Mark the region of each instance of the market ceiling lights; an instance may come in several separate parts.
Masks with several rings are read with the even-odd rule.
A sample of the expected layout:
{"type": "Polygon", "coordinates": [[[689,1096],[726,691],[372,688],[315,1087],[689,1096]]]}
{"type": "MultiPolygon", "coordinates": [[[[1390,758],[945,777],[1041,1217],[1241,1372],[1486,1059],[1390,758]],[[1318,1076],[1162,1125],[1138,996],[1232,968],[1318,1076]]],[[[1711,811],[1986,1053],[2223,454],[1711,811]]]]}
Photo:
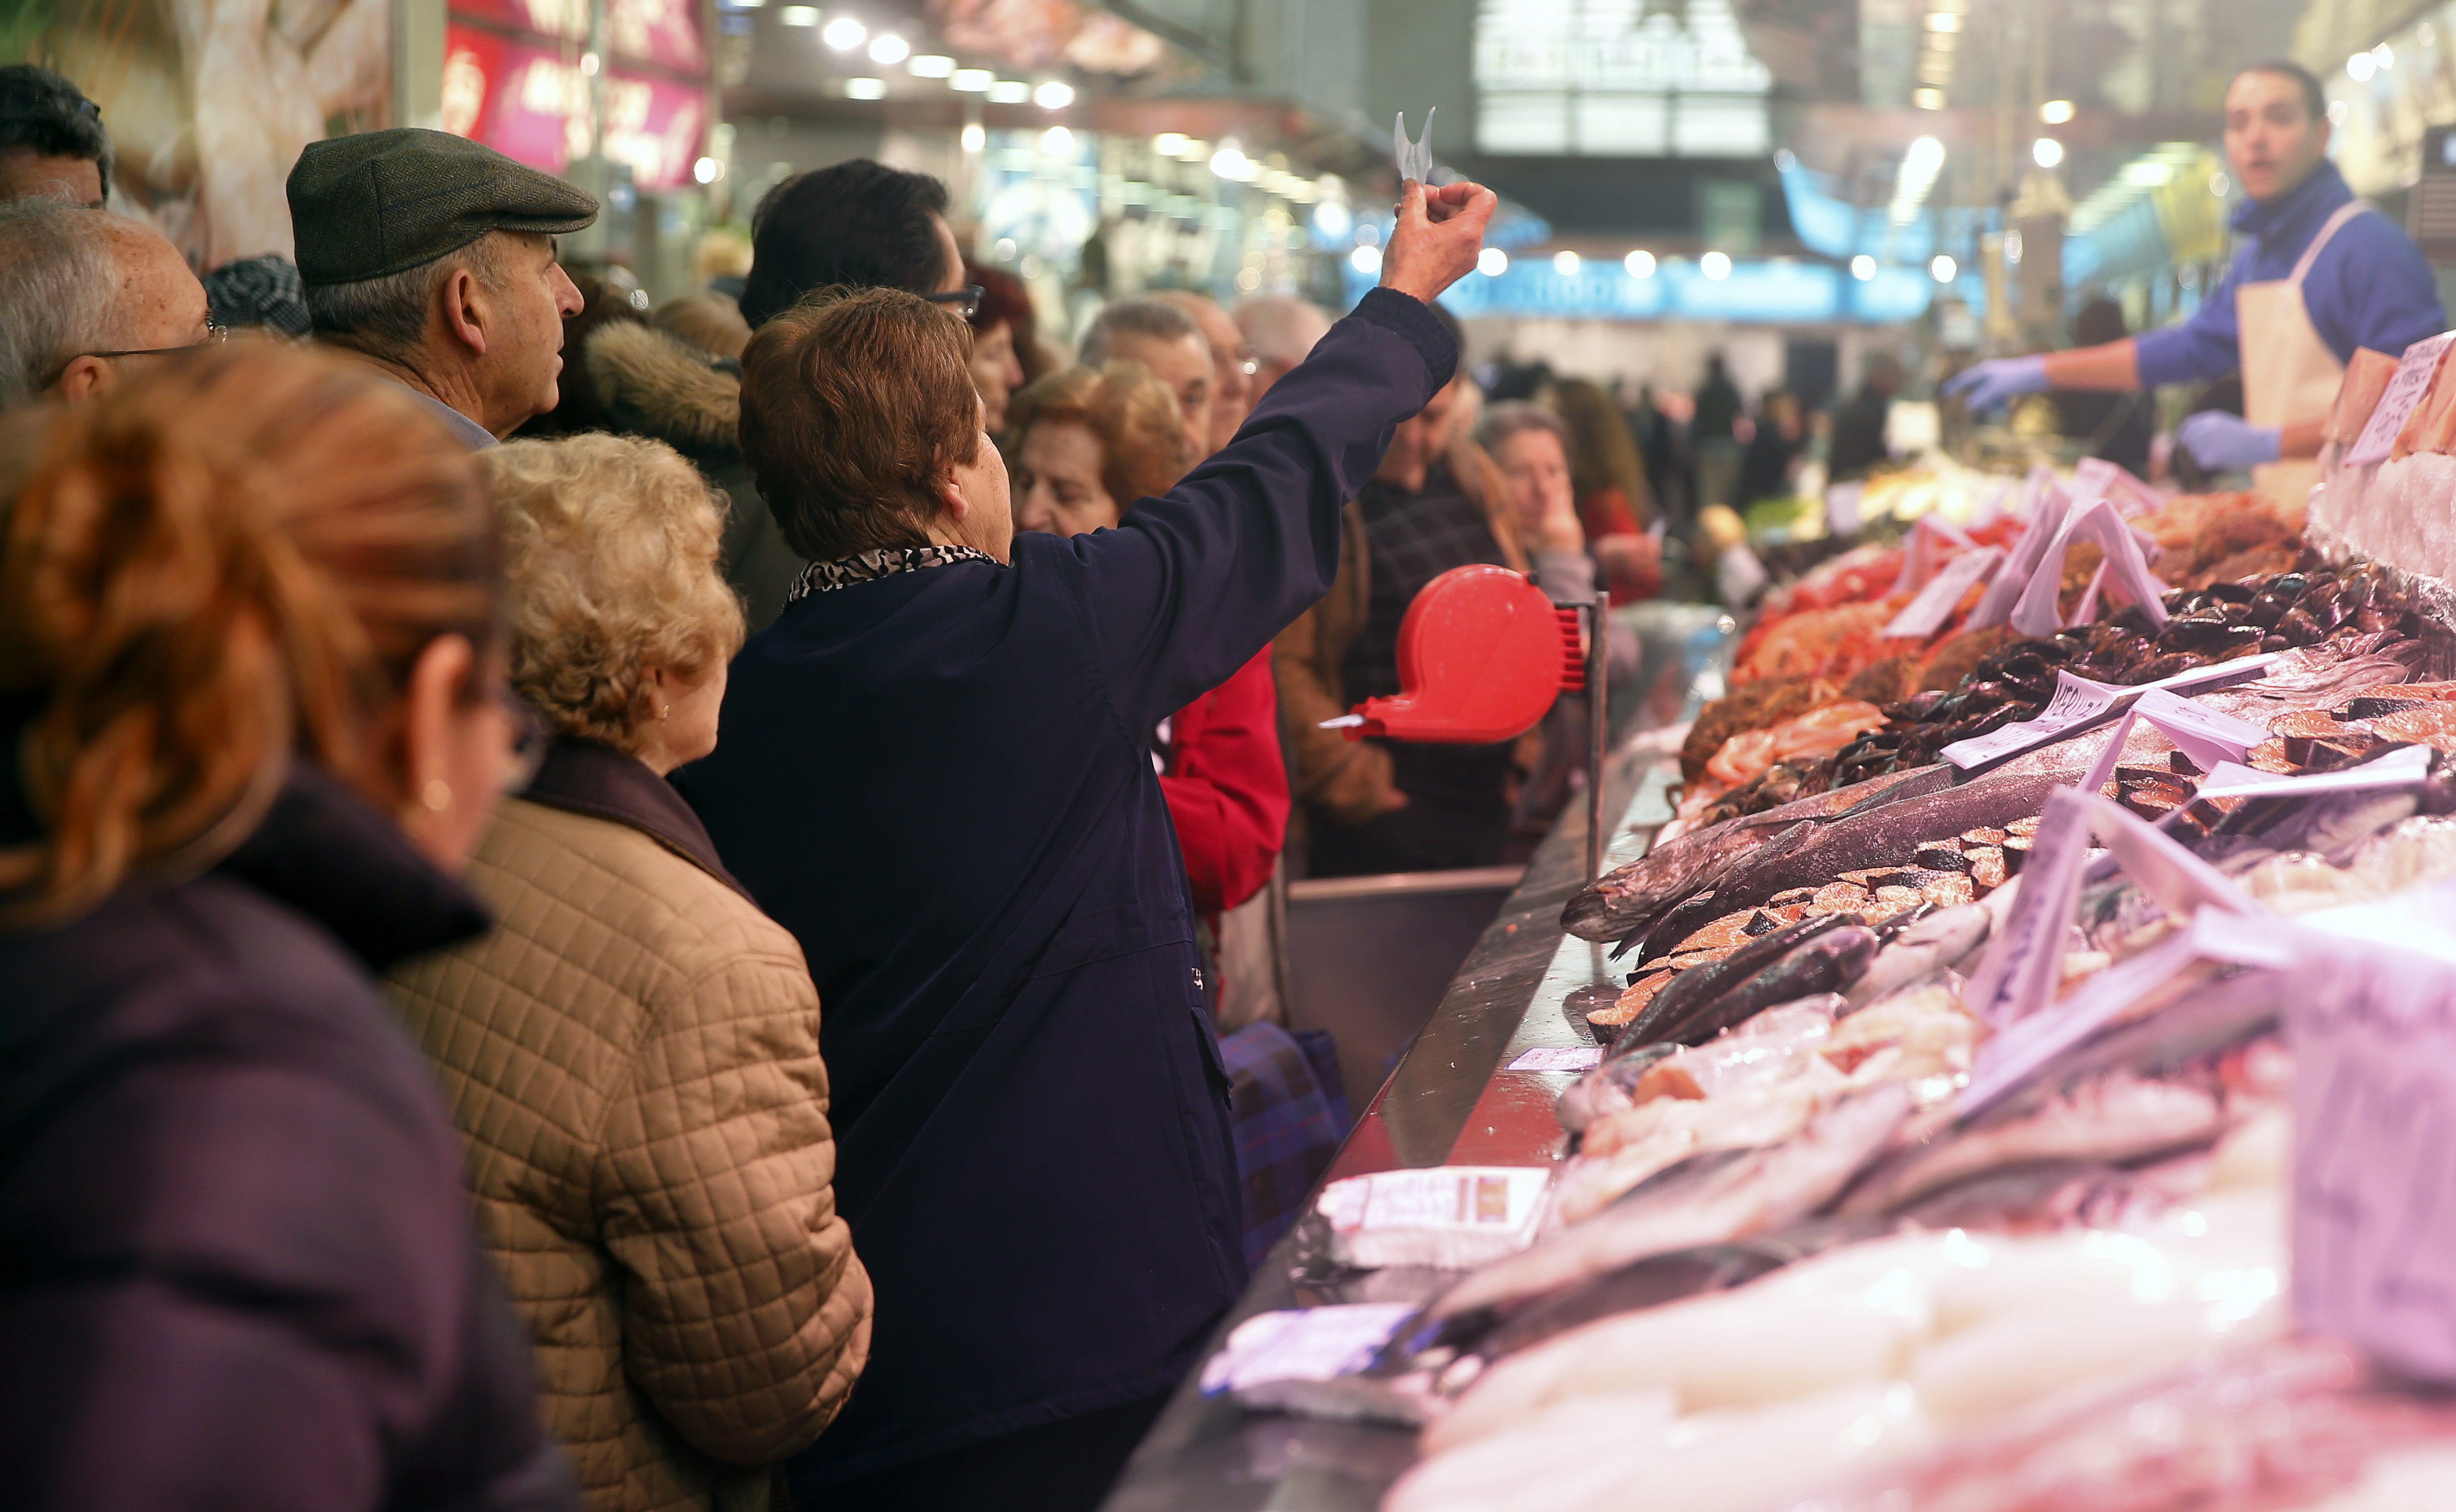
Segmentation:
{"type": "Polygon", "coordinates": [[[1657,270],[1657,260],[1654,255],[1648,251],[1642,249],[1631,251],[1624,260],[1625,271],[1632,277],[1642,279],[1651,277],[1657,270]]]}
{"type": "Polygon", "coordinates": [[[817,24],[819,12],[813,6],[786,6],[777,13],[780,24],[800,28],[808,28],[817,24]]]}
{"type": "Polygon", "coordinates": [[[1852,276],[1859,281],[1869,281],[1874,278],[1879,269],[1876,260],[1872,255],[1860,254],[1851,258],[1850,269],[1852,276]]]}
{"type": "Polygon", "coordinates": [[[2040,108],[2039,113],[2042,123],[2050,126],[2065,124],[2074,119],[2077,112],[2075,103],[2067,98],[2046,101],[2040,108]]]}
{"type": "Polygon", "coordinates": [[[1479,255],[1477,266],[1480,273],[1488,276],[1498,276],[1507,270],[1510,260],[1506,253],[1499,248],[1486,246],[1479,255]]]}
{"type": "MultiPolygon", "coordinates": [[[[833,51],[848,51],[861,46],[868,36],[867,28],[850,16],[838,16],[825,27],[821,33],[822,41],[833,51]]],[[[809,25],[811,21],[791,21],[791,12],[795,10],[806,11],[814,21],[816,10],[808,7],[788,8],[783,18],[795,25],[809,25]]]]}
{"type": "Polygon", "coordinates": [[[1566,249],[1554,254],[1552,264],[1555,273],[1564,276],[1574,276],[1580,271],[1582,259],[1579,254],[1572,250],[1566,249]]]}
{"type": "Polygon", "coordinates": [[[872,61],[884,66],[890,66],[904,61],[911,53],[911,48],[905,40],[892,33],[882,33],[872,40],[869,49],[869,54],[872,61]]]}
{"type": "Polygon", "coordinates": [[[1061,81],[1051,80],[1042,83],[1033,92],[1032,98],[1041,109],[1053,111],[1063,109],[1073,104],[1076,93],[1071,86],[1061,81]]]}
{"type": "Polygon", "coordinates": [[[907,63],[908,72],[916,77],[949,79],[955,71],[955,59],[944,55],[915,54],[907,63]]]}
{"type": "Polygon", "coordinates": [[[1936,137],[1921,135],[1906,151],[1898,172],[1893,197],[1889,208],[1889,218],[1895,226],[1906,225],[1914,220],[1936,182],[1946,157],[1946,149],[1936,137]]]}
{"type": "Polygon", "coordinates": [[[2032,156],[2035,164],[2041,169],[2053,169],[2061,164],[2065,156],[2065,149],[2058,139],[2043,136],[2035,141],[2032,151],[2032,156]]]}
{"type": "Polygon", "coordinates": [[[2392,49],[2384,42],[2367,51],[2354,54],[2347,60],[2346,71],[2349,77],[2356,82],[2368,82],[2377,72],[2393,68],[2395,59],[2392,49]]]}
{"type": "Polygon", "coordinates": [[[1930,265],[1930,273],[1938,284],[1950,284],[1957,276],[1958,267],[1955,259],[1949,255],[1940,254],[1934,257],[1930,265]]]}
{"type": "Polygon", "coordinates": [[[1913,92],[1913,104],[1921,109],[1941,110],[1946,102],[1945,92],[1952,83],[1959,38],[1965,27],[1969,0],[1933,0],[1920,31],[1919,53],[1914,75],[1918,86],[1913,92]]]}
{"type": "Polygon", "coordinates": [[[976,69],[957,69],[949,77],[949,87],[952,90],[964,92],[985,92],[992,89],[995,81],[993,73],[990,70],[976,69]]]}
{"type": "Polygon", "coordinates": [[[1369,276],[1379,276],[1382,264],[1382,253],[1378,247],[1370,245],[1360,245],[1353,250],[1348,260],[1351,267],[1360,274],[1369,276]]]}
{"type": "MultiPolygon", "coordinates": [[[[2179,175],[2193,170],[2204,160],[2203,149],[2195,143],[2170,141],[2132,160],[2078,204],[2069,219],[2069,229],[2076,234],[2086,234],[2104,224],[2141,198],[2175,182],[2179,175]]],[[[2207,182],[2212,193],[2222,198],[2219,181],[2225,175],[2213,173],[2207,182]]]]}
{"type": "Polygon", "coordinates": [[[1728,278],[1732,271],[1732,261],[1729,255],[1720,251],[1709,251],[1700,255],[1699,270],[1709,279],[1719,281],[1728,278]]]}
{"type": "Polygon", "coordinates": [[[986,92],[987,99],[992,103],[1008,104],[1018,104],[1026,102],[1031,96],[1031,87],[1022,81],[1014,80],[1000,80],[992,83],[986,92]]]}
{"type": "Polygon", "coordinates": [[[863,100],[872,100],[884,98],[887,92],[887,87],[884,80],[873,77],[849,77],[844,82],[845,94],[849,98],[863,100]]]}

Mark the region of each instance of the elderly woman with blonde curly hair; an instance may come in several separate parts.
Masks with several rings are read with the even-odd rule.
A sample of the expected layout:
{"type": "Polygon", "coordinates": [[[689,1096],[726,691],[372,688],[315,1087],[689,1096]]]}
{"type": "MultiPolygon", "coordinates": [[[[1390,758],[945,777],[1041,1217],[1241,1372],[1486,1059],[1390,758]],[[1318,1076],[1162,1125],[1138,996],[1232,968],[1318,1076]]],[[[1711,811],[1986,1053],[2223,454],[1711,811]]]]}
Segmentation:
{"type": "Polygon", "coordinates": [[[469,1173],[485,1236],[537,1343],[547,1417],[600,1509],[764,1505],[771,1466],[812,1441],[843,1403],[869,1353],[871,1288],[832,1199],[833,1153],[816,995],[796,940],[751,904],[665,773],[713,749],[727,662],[744,639],[744,614],[716,569],[723,515],[691,464],[659,442],[586,435],[506,443],[483,456],[505,520],[512,681],[556,734],[535,781],[501,810],[480,847],[471,880],[501,915],[493,935],[394,972],[395,994],[441,1075],[470,1147],[469,1173]]]}

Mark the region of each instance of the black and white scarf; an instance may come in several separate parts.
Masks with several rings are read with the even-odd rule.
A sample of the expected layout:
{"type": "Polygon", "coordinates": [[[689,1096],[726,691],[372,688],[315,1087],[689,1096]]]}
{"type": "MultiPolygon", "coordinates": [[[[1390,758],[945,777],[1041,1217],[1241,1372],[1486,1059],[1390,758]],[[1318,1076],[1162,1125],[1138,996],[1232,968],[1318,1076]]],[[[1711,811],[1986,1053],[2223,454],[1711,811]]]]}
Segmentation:
{"type": "Polygon", "coordinates": [[[829,591],[907,571],[968,562],[996,563],[994,558],[971,546],[934,544],[921,547],[879,549],[844,559],[808,564],[789,588],[787,601],[789,604],[810,594],[829,591]]]}

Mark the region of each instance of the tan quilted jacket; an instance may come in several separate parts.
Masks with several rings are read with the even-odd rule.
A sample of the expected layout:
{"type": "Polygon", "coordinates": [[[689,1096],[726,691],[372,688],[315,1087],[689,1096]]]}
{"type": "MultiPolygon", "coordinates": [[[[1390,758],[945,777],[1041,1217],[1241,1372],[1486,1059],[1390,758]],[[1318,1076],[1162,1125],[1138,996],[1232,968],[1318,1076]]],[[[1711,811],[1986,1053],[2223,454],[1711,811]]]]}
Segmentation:
{"type": "Polygon", "coordinates": [[[564,1443],[595,1505],[608,1512],[766,1505],[769,1465],[811,1443],[844,1401],[869,1353],[872,1291],[831,1196],[834,1159],[816,996],[796,942],[725,880],[703,833],[668,787],[631,759],[589,746],[597,766],[626,761],[673,805],[658,834],[632,822],[517,800],[506,803],[481,848],[470,879],[501,915],[492,936],[398,971],[395,994],[441,1075],[469,1147],[470,1175],[487,1239],[536,1338],[546,1423],[564,1443]]]}

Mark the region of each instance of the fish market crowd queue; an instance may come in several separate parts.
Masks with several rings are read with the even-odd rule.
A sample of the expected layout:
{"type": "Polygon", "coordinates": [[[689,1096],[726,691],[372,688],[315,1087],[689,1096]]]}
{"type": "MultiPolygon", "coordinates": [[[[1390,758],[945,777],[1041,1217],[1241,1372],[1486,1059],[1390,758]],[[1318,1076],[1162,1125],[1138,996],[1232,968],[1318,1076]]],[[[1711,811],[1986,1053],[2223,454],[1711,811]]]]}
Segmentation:
{"type": "Polygon", "coordinates": [[[589,197],[454,136],[398,130],[313,144],[290,178],[297,282],[258,277],[254,296],[301,311],[313,341],[225,340],[206,291],[151,230],[103,210],[109,142],[65,80],[21,68],[0,78],[0,435],[9,501],[0,556],[0,1502],[13,1508],[1091,1507],[1246,1278],[1246,1207],[1197,928],[1267,876],[1289,795],[1262,777],[1269,646],[1334,582],[1346,506],[1457,366],[1457,341],[1428,302],[1474,264],[1495,200],[1477,185],[1407,186],[1376,292],[1266,367],[1218,310],[1161,305],[1111,321],[1108,363],[1021,393],[1029,514],[1071,488],[1079,529],[1023,532],[976,384],[1022,377],[1011,346],[983,361],[964,317],[980,313],[928,179],[855,163],[788,189],[766,220],[740,372],[656,327],[590,367],[620,432],[497,442],[560,400],[564,318],[583,308],[553,240],[594,218],[589,197]],[[796,569],[764,628],[726,577],[763,543],[734,501],[756,497],[796,569]]]}

